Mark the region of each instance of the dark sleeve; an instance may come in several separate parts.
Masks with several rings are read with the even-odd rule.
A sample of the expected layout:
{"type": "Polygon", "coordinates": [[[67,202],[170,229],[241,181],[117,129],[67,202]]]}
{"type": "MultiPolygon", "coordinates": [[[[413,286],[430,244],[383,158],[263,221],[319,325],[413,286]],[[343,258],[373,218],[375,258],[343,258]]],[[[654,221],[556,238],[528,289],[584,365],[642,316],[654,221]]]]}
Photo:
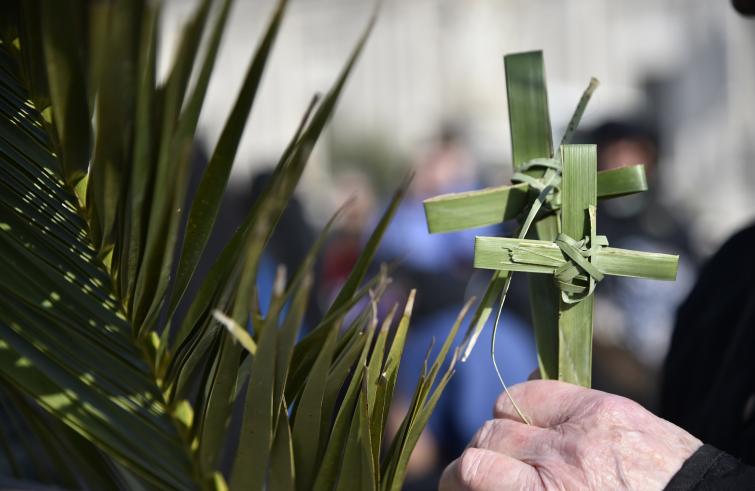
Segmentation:
{"type": "Polygon", "coordinates": [[[703,445],[691,456],[685,462],[681,468],[671,479],[664,491],[748,490],[755,489],[755,467],[747,465],[730,455],[710,445],[703,445]]]}

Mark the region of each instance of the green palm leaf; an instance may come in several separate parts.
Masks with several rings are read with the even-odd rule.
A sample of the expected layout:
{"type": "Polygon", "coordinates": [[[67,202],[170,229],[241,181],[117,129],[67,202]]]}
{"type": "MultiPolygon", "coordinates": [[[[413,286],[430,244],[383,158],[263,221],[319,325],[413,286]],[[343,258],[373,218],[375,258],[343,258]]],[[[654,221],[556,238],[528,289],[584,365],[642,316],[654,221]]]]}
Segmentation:
{"type": "Polygon", "coordinates": [[[0,199],[2,230],[0,234],[0,251],[4,272],[0,277],[0,290],[5,299],[0,306],[0,374],[6,383],[35,398],[38,403],[68,425],[156,485],[178,484],[182,487],[191,487],[191,469],[188,451],[170,417],[150,367],[133,341],[131,330],[110,288],[110,280],[91,243],[87,243],[88,231],[83,220],[67,219],[58,209],[76,210],[76,199],[64,186],[50,143],[40,129],[42,125],[24,98],[22,85],[11,77],[12,61],[8,53],[2,50],[2,85],[15,87],[14,94],[4,90],[9,105],[2,108],[2,144],[3,193],[0,199]],[[11,121],[22,116],[27,126],[16,126],[11,121]],[[55,208],[45,201],[44,195],[59,201],[55,208]],[[154,454],[166,456],[155,460],[154,454]],[[34,159],[42,153],[46,158],[34,159]]]}
{"type": "Polygon", "coordinates": [[[395,489],[401,484],[407,459],[451,371],[433,385],[458,327],[454,327],[439,356],[418,387],[414,405],[388,455],[379,455],[413,303],[413,293],[389,345],[394,308],[378,332],[377,303],[389,282],[385,271],[365,281],[378,244],[409,183],[400,186],[343,289],[312,333],[297,343],[310,292],[314,262],[336,217],[327,226],[289,282],[282,267],[265,316],[257,304],[257,271],[267,242],[293,194],[313,148],[330,117],[374,23],[374,14],[330,90],[310,105],[264,190],[192,299],[186,293],[209,238],[243,130],[288,2],[277,2],[230,115],[184,221],[183,213],[194,134],[233,0],[203,0],[182,31],[176,56],[164,83],[155,79],[160,5],[145,0],[101,2],[41,0],[3,4],[0,33],[0,411],[25,432],[19,442],[0,423],[0,455],[18,479],[30,478],[80,489],[227,489],[220,466],[229,461],[228,481],[237,489],[333,489],[338,488],[395,489]],[[177,306],[186,303],[189,311],[179,318],[177,306]]]}

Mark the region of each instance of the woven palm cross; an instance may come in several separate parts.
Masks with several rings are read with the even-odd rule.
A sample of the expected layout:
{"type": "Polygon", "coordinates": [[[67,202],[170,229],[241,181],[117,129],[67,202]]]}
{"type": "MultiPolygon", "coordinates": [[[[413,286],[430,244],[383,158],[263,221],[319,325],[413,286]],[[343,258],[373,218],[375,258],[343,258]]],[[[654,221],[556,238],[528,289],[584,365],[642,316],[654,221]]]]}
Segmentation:
{"type": "Polygon", "coordinates": [[[433,197],[424,202],[428,229],[433,234],[492,225],[516,218],[521,222],[518,238],[476,237],[474,267],[495,270],[466,335],[464,357],[468,355],[496,304],[502,306],[513,271],[529,273],[529,289],[540,371],[543,377],[589,386],[591,373],[594,289],[605,274],[663,280],[675,280],[679,256],[609,248],[607,238],[597,234],[596,204],[598,199],[614,198],[644,191],[647,187],[643,165],[597,172],[595,145],[568,145],[598,81],[593,80],[580,101],[554,157],[542,51],[509,55],[504,58],[506,76],[514,172],[512,185],[433,197]]]}

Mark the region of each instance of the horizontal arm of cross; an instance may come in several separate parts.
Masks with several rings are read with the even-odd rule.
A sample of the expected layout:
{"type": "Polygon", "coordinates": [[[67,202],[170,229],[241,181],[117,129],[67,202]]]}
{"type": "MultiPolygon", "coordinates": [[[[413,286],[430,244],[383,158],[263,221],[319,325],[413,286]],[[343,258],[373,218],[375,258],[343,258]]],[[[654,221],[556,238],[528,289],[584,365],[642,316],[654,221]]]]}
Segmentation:
{"type": "MultiPolygon", "coordinates": [[[[442,195],[425,200],[424,204],[429,233],[449,232],[497,224],[518,216],[527,204],[529,185],[524,183],[514,185],[493,187],[480,190],[442,195]]],[[[644,166],[638,165],[597,172],[597,191],[599,199],[614,198],[647,190],[644,166]]]]}
{"type": "MultiPolygon", "coordinates": [[[[478,268],[535,273],[547,273],[552,274],[568,261],[559,247],[554,243],[542,241],[521,239],[477,236],[475,242],[474,266],[478,268]]],[[[602,274],[609,275],[664,280],[675,280],[679,256],[666,254],[635,251],[608,247],[602,247],[595,254],[591,262],[602,274]]]]}

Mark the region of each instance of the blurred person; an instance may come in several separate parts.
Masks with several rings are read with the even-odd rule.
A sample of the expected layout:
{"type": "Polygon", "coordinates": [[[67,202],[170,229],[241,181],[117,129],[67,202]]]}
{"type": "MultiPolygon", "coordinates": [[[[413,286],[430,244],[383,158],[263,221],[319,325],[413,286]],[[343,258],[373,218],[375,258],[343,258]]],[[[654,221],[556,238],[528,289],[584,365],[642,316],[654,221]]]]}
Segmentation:
{"type": "Polygon", "coordinates": [[[731,237],[702,269],[698,282],[679,309],[670,351],[665,362],[662,383],[660,415],[691,432],[700,439],[740,458],[751,465],[755,464],[755,327],[755,255],[755,223],[731,237]]]}
{"type": "MultiPolygon", "coordinates": [[[[273,263],[285,265],[288,271],[288,277],[292,276],[309,251],[315,241],[316,235],[306,216],[301,201],[294,194],[288,202],[279,219],[267,244],[265,252],[273,263]]],[[[260,197],[272,178],[272,171],[266,170],[258,173],[253,177],[247,200],[249,204],[248,210],[255,201],[260,197]]]]}
{"type": "MultiPolygon", "coordinates": [[[[288,202],[261,256],[256,277],[257,299],[263,315],[267,312],[272,295],[273,286],[279,265],[285,265],[288,280],[295,273],[315,239],[315,232],[304,214],[300,199],[294,195],[288,202]]],[[[249,212],[260,197],[271,178],[272,172],[271,168],[257,172],[250,180],[232,180],[226,189],[218,212],[218,216],[197,267],[193,280],[189,286],[189,292],[198,290],[205,278],[228,243],[245,220],[249,212]]],[[[244,409],[243,404],[235,404],[229,424],[229,445],[236,446],[244,409]]],[[[310,301],[302,325],[303,332],[312,327],[321,318],[316,302],[310,301]]],[[[195,193],[203,169],[207,160],[196,164],[193,168],[192,180],[194,187],[190,195],[195,193]]],[[[230,452],[223,456],[219,465],[223,469],[230,470],[234,457],[230,452]]],[[[193,298],[195,294],[189,294],[185,298],[193,298]]],[[[252,328],[251,322],[247,327],[252,328]]]]}
{"type": "Polygon", "coordinates": [[[376,199],[368,177],[357,170],[336,175],[334,182],[334,195],[333,200],[336,208],[344,207],[340,219],[335,223],[335,227],[323,250],[320,266],[321,280],[318,295],[318,303],[324,310],[334,300],[346,280],[361,254],[365,235],[367,228],[376,212],[376,199]]]}
{"type": "Polygon", "coordinates": [[[423,200],[442,194],[466,191],[481,187],[476,175],[476,163],[460,132],[454,125],[446,124],[441,130],[437,139],[423,152],[419,154],[413,167],[415,173],[405,197],[385,233],[378,252],[380,259],[388,261],[398,261],[400,266],[394,275],[397,289],[401,287],[406,291],[415,287],[422,295],[416,299],[414,314],[416,318],[432,314],[451,305],[461,304],[469,286],[469,279],[473,272],[474,238],[478,235],[501,235],[502,227],[487,227],[440,234],[429,234],[424,213],[423,200]]]}
{"type": "MultiPolygon", "coordinates": [[[[303,261],[316,239],[316,233],[306,216],[300,200],[296,195],[292,195],[281,215],[271,235],[260,260],[257,284],[259,302],[262,313],[266,313],[269,304],[272,297],[272,291],[277,269],[281,266],[286,268],[287,281],[291,279],[303,261]]],[[[273,176],[271,170],[265,170],[257,173],[252,179],[250,193],[240,198],[248,203],[243,210],[249,210],[254,202],[261,196],[273,176]]],[[[304,319],[304,330],[315,325],[320,318],[320,312],[316,302],[309,301],[304,319]]],[[[310,297],[315,296],[312,291],[310,297]]]]}
{"type": "Polygon", "coordinates": [[[429,149],[418,157],[413,168],[415,173],[405,197],[386,232],[381,245],[381,255],[393,258],[402,258],[402,263],[407,267],[420,272],[434,273],[442,269],[464,283],[471,264],[475,231],[466,231],[434,235],[428,234],[424,215],[423,200],[437,195],[473,189],[477,184],[475,173],[476,163],[457,130],[449,125],[442,129],[437,141],[430,145],[429,149]],[[461,268],[463,275],[457,274],[461,268]]]}
{"type": "Polygon", "coordinates": [[[656,407],[658,370],[667,351],[673,327],[674,310],[688,292],[693,280],[697,262],[682,222],[662,200],[663,184],[659,179],[658,164],[659,143],[656,134],[647,125],[621,120],[611,120],[599,125],[584,136],[584,140],[597,144],[598,169],[602,171],[644,163],[648,186],[648,191],[599,203],[598,218],[598,230],[608,237],[612,247],[680,255],[676,282],[663,282],[650,280],[609,277],[602,281],[596,298],[595,345],[595,387],[628,396],[648,407],[656,407]]]}
{"type": "MultiPolygon", "coordinates": [[[[258,299],[262,312],[266,313],[272,294],[272,288],[278,266],[285,266],[288,279],[292,276],[301,263],[315,239],[315,232],[305,215],[299,198],[294,195],[288,202],[262,254],[258,268],[257,283],[258,299]]],[[[272,170],[260,170],[249,182],[231,181],[223,197],[216,221],[200,260],[194,280],[189,287],[190,291],[199,288],[202,282],[225,247],[245,220],[249,212],[260,197],[272,175],[272,170]]],[[[305,317],[305,326],[311,326],[318,317],[317,304],[310,302],[305,317]]]]}
{"type": "MultiPolygon", "coordinates": [[[[501,235],[499,226],[435,235],[428,234],[422,201],[431,196],[480,188],[475,174],[476,163],[459,132],[452,125],[446,125],[438,138],[417,160],[414,179],[385,234],[379,252],[380,259],[390,262],[398,261],[397,270],[391,274],[394,281],[385,296],[389,304],[404,297],[410,288],[417,289],[412,325],[408,333],[397,389],[398,402],[392,411],[391,419],[399,423],[415,389],[410,382],[421,370],[428,347],[436,339],[435,352],[452,326],[465,298],[474,290],[484,290],[484,285],[469,279],[473,272],[474,239],[475,235],[501,235]]],[[[487,417],[488,410],[501,386],[484,345],[488,340],[480,340],[481,347],[464,363],[460,363],[430,420],[429,425],[413,454],[408,469],[406,490],[436,489],[441,470],[461,450],[477,428],[487,417]]],[[[505,381],[514,383],[525,379],[536,359],[532,331],[507,303],[497,343],[498,356],[505,381]]],[[[461,329],[461,337],[471,315],[461,329]]]]}

